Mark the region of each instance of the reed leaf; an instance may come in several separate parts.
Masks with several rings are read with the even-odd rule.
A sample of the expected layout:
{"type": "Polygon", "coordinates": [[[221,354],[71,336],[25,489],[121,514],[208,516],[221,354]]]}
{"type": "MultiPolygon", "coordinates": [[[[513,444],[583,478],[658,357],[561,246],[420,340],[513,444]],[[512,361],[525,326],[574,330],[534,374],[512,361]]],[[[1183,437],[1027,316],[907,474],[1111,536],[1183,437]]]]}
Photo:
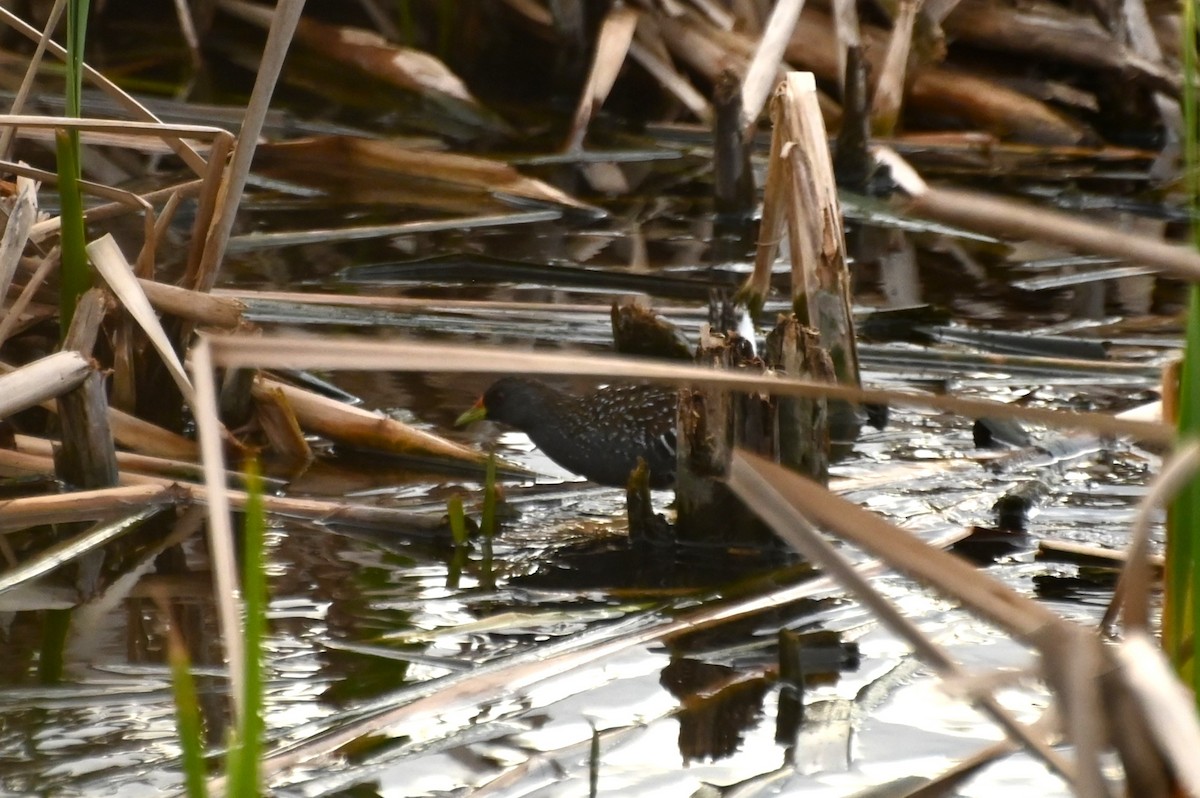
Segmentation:
{"type": "Polygon", "coordinates": [[[244,518],[243,594],[245,615],[243,626],[244,646],[243,712],[229,753],[228,776],[228,794],[248,798],[261,795],[260,768],[264,733],[262,651],[266,629],[267,593],[264,552],[265,520],[262,483],[257,464],[250,462],[246,468],[248,498],[244,518]]]}
{"type": "Polygon", "coordinates": [[[496,510],[498,498],[496,483],[497,473],[497,462],[494,452],[488,456],[485,477],[485,490],[480,525],[483,534],[488,540],[496,534],[496,510]]]}
{"type": "Polygon", "coordinates": [[[468,534],[465,519],[462,497],[457,495],[450,498],[447,503],[448,519],[453,542],[456,547],[465,546],[468,542],[468,534]]]}
{"type": "MultiPolygon", "coordinates": [[[[1197,587],[1200,565],[1196,535],[1200,530],[1200,479],[1192,478],[1170,506],[1167,534],[1166,577],[1164,592],[1162,643],[1170,660],[1184,681],[1192,685],[1194,694],[1200,695],[1200,670],[1195,667],[1193,652],[1197,619],[1200,619],[1200,592],[1197,587]]],[[[1185,76],[1183,98],[1185,125],[1185,186],[1188,204],[1193,215],[1192,232],[1193,246],[1200,250],[1200,228],[1194,220],[1200,202],[1200,143],[1197,139],[1196,52],[1195,45],[1196,17],[1194,4],[1184,2],[1182,50],[1185,76]]],[[[1200,436],[1200,338],[1200,289],[1191,285],[1184,356],[1179,383],[1177,422],[1180,440],[1200,436]]]]}
{"type": "MultiPolygon", "coordinates": [[[[69,327],[79,298],[91,286],[91,277],[88,271],[82,197],[79,183],[81,178],[79,132],[75,130],[58,130],[56,136],[61,225],[61,250],[60,329],[64,337],[69,327]]],[[[77,118],[82,116],[81,100],[85,42],[89,0],[70,0],[67,11],[66,114],[77,118]]]]}
{"type": "MultiPolygon", "coordinates": [[[[171,673],[178,735],[182,751],[185,790],[188,798],[206,798],[207,792],[205,779],[204,746],[200,710],[194,680],[190,671],[190,661],[184,644],[175,628],[168,622],[166,638],[167,657],[171,673]]],[[[160,608],[164,613],[170,610],[164,598],[160,608]]]]}

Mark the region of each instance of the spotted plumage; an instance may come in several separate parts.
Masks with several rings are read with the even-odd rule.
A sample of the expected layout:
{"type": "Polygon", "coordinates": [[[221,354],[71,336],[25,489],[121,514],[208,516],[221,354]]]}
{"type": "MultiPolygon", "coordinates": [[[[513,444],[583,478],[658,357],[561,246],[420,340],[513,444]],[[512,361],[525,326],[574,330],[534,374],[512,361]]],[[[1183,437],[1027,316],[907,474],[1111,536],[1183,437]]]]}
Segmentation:
{"type": "Polygon", "coordinates": [[[646,461],[650,471],[650,487],[667,488],[674,483],[676,464],[675,430],[678,396],[674,389],[640,385],[609,385],[582,396],[572,395],[536,380],[507,376],[493,383],[476,405],[459,419],[460,423],[483,418],[506,424],[525,432],[536,446],[563,468],[603,485],[624,486],[639,457],[646,461]]]}

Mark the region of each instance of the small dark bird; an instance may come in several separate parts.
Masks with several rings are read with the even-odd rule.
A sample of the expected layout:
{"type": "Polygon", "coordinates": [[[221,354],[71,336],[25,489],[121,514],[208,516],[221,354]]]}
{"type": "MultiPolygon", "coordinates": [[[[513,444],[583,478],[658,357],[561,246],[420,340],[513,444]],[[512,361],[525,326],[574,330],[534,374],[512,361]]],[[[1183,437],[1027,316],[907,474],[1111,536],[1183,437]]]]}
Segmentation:
{"type": "Polygon", "coordinates": [[[678,395],[676,390],[644,385],[608,385],[584,396],[575,396],[536,380],[518,377],[505,377],[492,384],[474,406],[459,417],[455,425],[460,426],[477,420],[486,419],[509,425],[526,433],[534,444],[559,466],[602,485],[624,487],[640,456],[649,466],[649,484],[653,489],[669,488],[674,484],[676,469],[676,422],[678,395]]]}

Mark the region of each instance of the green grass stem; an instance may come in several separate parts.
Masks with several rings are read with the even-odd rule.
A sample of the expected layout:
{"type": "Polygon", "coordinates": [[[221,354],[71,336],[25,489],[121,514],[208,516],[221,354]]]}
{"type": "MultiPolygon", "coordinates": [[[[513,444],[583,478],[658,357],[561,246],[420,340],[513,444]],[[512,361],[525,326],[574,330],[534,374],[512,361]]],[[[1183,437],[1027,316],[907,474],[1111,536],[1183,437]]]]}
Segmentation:
{"type": "MultiPolygon", "coordinates": [[[[77,130],[61,130],[56,132],[56,143],[61,222],[61,251],[60,328],[64,337],[69,327],[79,297],[92,286],[92,278],[88,267],[86,251],[86,233],[83,211],[82,195],[79,184],[81,177],[80,138],[77,130]]],[[[77,119],[82,116],[82,82],[89,0],[70,0],[67,9],[66,114],[77,119]]]]}
{"type": "MultiPolygon", "coordinates": [[[[1166,577],[1164,592],[1162,643],[1167,654],[1184,680],[1192,685],[1194,694],[1200,697],[1200,668],[1196,668],[1193,653],[1197,623],[1200,619],[1200,543],[1196,540],[1200,530],[1200,479],[1193,478],[1171,505],[1168,516],[1166,577]]],[[[1200,199],[1200,142],[1197,131],[1197,61],[1195,45],[1196,17],[1194,4],[1185,2],[1183,6],[1183,26],[1182,49],[1184,68],[1183,107],[1186,133],[1184,140],[1186,197],[1192,218],[1192,244],[1200,250],[1200,226],[1196,222],[1200,199]]],[[[1200,287],[1190,287],[1190,296],[1184,356],[1180,377],[1177,420],[1180,439],[1200,437],[1200,287]]]]}
{"type": "Polygon", "coordinates": [[[265,515],[262,498],[262,480],[256,463],[250,462],[246,468],[246,488],[248,495],[244,516],[243,594],[245,610],[244,626],[245,654],[244,713],[229,751],[228,774],[228,794],[248,798],[261,795],[259,766],[264,731],[262,653],[266,630],[267,592],[264,549],[265,531],[265,515]]]}
{"type": "Polygon", "coordinates": [[[482,509],[480,526],[484,537],[489,539],[495,535],[496,529],[496,514],[498,494],[496,485],[497,475],[496,455],[492,452],[489,456],[486,467],[484,499],[482,509]]]}
{"type": "MultiPolygon", "coordinates": [[[[181,746],[186,795],[190,798],[207,798],[203,735],[199,705],[194,681],[190,669],[190,662],[185,646],[173,626],[168,626],[166,648],[172,679],[178,735],[181,746]]],[[[165,599],[162,603],[164,613],[168,611],[165,599]]]]}
{"type": "Polygon", "coordinates": [[[462,496],[454,496],[447,501],[448,520],[454,545],[458,547],[464,547],[468,542],[468,534],[462,500],[462,496]]]}

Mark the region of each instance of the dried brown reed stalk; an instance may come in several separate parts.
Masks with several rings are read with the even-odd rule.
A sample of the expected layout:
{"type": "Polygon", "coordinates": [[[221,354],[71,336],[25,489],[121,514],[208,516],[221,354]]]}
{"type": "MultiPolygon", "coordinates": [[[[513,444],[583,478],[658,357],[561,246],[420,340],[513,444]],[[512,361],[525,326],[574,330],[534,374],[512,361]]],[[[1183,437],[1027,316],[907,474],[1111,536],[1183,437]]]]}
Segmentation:
{"type": "Polygon", "coordinates": [[[338,442],[392,453],[444,458],[448,460],[482,464],[488,459],[486,454],[454,443],[375,413],[359,409],[274,380],[261,379],[256,382],[254,393],[257,398],[269,391],[279,392],[296,416],[299,426],[338,442]]]}
{"type": "Polygon", "coordinates": [[[51,399],[56,398],[80,386],[93,370],[92,364],[77,352],[65,351],[50,355],[0,376],[0,418],[7,417],[51,399]]]}
{"type": "Polygon", "coordinates": [[[907,67],[911,53],[914,26],[922,5],[921,0],[900,0],[880,72],[876,83],[872,101],[871,116],[872,134],[879,136],[889,136],[895,132],[900,116],[908,72],[907,67]]]}
{"type": "Polygon", "coordinates": [[[804,4],[803,0],[781,0],[774,4],[748,67],[745,72],[741,87],[743,136],[747,140],[752,140],[762,110],[778,81],[778,76],[785,51],[804,4]]]}
{"type": "Polygon", "coordinates": [[[1086,221],[1078,217],[1054,210],[990,196],[977,192],[941,188],[927,184],[907,162],[892,150],[881,147],[875,149],[875,155],[880,164],[888,168],[892,177],[906,195],[899,203],[907,213],[1003,238],[1026,239],[1057,245],[1078,252],[1110,256],[1151,266],[1178,277],[1192,281],[1200,280],[1200,253],[1187,247],[1117,230],[1105,225],[1086,221]]]}
{"type": "Polygon", "coordinates": [[[187,498],[186,492],[174,486],[166,485],[149,484],[126,486],[68,493],[16,498],[0,502],[0,527],[6,531],[40,525],[93,520],[138,507],[177,504],[187,498]]]}
{"type": "Polygon", "coordinates": [[[225,367],[252,368],[269,363],[280,368],[297,368],[536,374],[653,381],[679,385],[710,386],[785,396],[825,397],[857,404],[888,404],[929,407],[972,417],[1018,418],[1061,429],[1086,429],[1105,434],[1128,435],[1136,439],[1163,443],[1174,441],[1174,429],[1159,422],[1115,417],[1107,414],[1011,405],[993,401],[899,391],[874,390],[778,377],[767,377],[600,355],[583,358],[571,353],[516,352],[496,347],[443,345],[411,340],[369,341],[288,335],[256,337],[229,335],[211,337],[215,363],[225,367]]]}

